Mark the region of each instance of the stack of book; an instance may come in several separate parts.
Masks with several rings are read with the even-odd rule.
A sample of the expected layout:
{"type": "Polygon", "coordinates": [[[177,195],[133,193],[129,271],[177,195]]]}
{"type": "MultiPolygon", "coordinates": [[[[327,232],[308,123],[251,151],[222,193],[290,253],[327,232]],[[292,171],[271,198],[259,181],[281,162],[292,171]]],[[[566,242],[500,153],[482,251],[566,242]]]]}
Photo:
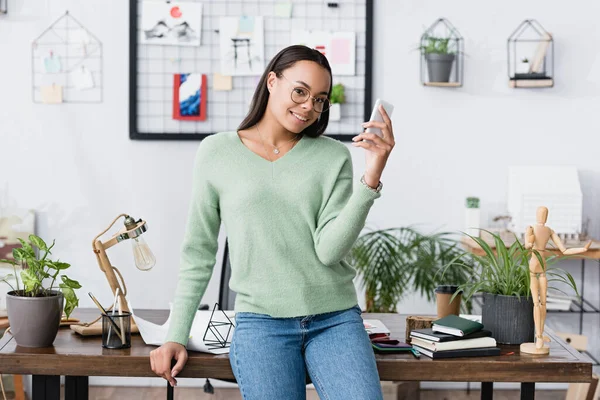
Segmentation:
{"type": "Polygon", "coordinates": [[[411,331],[410,336],[412,346],[422,354],[434,359],[464,357],[495,356],[500,354],[500,349],[496,346],[496,342],[490,331],[484,329],[484,327],[481,323],[453,315],[448,316],[434,321],[432,328],[428,329],[420,329],[411,331]]]}

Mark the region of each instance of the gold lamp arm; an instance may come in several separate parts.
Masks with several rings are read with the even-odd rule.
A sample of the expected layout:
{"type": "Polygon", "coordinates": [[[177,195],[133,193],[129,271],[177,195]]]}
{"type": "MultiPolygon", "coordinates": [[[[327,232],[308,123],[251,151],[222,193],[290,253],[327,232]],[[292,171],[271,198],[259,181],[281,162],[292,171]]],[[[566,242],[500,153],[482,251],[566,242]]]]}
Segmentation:
{"type": "Polygon", "coordinates": [[[127,218],[128,214],[121,214],[115,218],[109,226],[105,230],[95,237],[92,244],[93,250],[95,254],[100,268],[104,273],[114,296],[118,287],[119,289],[119,299],[118,299],[122,311],[130,311],[127,305],[125,298],[126,293],[125,284],[121,275],[117,269],[117,272],[123,285],[123,288],[120,284],[115,273],[116,268],[112,266],[107,256],[106,249],[117,243],[115,236],[105,243],[102,242],[99,238],[111,229],[114,224],[122,217],[127,218]]]}

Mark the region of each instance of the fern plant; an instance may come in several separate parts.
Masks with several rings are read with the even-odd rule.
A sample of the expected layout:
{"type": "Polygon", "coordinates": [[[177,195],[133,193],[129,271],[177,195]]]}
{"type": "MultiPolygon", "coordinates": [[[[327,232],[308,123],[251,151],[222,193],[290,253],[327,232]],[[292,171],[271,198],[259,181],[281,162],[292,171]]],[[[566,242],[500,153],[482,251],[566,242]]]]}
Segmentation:
{"type": "Polygon", "coordinates": [[[440,284],[459,284],[469,279],[467,269],[454,268],[444,275],[441,274],[443,268],[451,261],[456,259],[458,254],[462,254],[458,247],[458,243],[447,233],[440,233],[432,235],[423,235],[410,226],[371,231],[359,237],[346,259],[361,274],[363,287],[366,291],[366,312],[397,312],[396,305],[408,292],[416,291],[431,301],[435,299],[434,289],[440,284]]]}

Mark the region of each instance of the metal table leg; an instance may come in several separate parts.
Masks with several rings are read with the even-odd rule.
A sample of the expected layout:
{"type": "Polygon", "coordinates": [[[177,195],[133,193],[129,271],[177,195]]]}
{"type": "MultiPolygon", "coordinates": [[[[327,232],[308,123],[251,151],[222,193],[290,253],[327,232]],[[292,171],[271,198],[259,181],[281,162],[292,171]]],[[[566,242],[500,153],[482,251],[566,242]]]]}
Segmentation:
{"type": "Polygon", "coordinates": [[[174,398],[174,389],[167,380],[167,400],[173,400],[174,398]]]}
{"type": "Polygon", "coordinates": [[[88,395],[89,387],[89,378],[86,376],[65,376],[65,400],[88,400],[89,394],[88,395]]]}
{"type": "Polygon", "coordinates": [[[32,400],[60,400],[60,375],[32,375],[32,400]]]}
{"type": "Polygon", "coordinates": [[[534,400],[535,396],[535,383],[531,382],[524,382],[522,383],[521,384],[521,394],[520,399],[523,400],[534,400]]]}
{"type": "Polygon", "coordinates": [[[481,400],[493,400],[493,382],[482,382],[481,385],[481,400]]]}

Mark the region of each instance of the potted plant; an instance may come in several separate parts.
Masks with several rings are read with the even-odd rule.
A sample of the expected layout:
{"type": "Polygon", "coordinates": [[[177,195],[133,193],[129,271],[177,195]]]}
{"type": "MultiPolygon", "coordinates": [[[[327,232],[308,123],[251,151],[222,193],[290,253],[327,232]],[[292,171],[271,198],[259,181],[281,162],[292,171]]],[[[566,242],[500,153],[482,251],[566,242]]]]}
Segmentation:
{"type": "Polygon", "coordinates": [[[74,290],[81,288],[79,283],[61,274],[65,269],[69,268],[70,264],[48,258],[55,243],[49,246],[39,237],[35,235],[29,235],[29,243],[20,239],[22,247],[13,249],[14,260],[0,260],[13,266],[14,275],[10,274],[0,279],[9,285],[12,290],[7,293],[7,311],[11,332],[19,346],[30,347],[43,347],[50,346],[56,337],[63,311],[68,318],[74,308],[78,306],[78,298],[74,290]],[[17,278],[15,288],[7,281],[13,277],[17,278]],[[21,269],[18,280],[17,273],[17,265],[21,269]],[[19,287],[22,281],[23,288],[19,287]]]}
{"type": "MultiPolygon", "coordinates": [[[[485,230],[493,239],[495,250],[483,238],[467,235],[481,247],[484,255],[477,255],[466,250],[445,266],[442,275],[456,268],[462,271],[466,270],[470,278],[459,285],[463,298],[470,299],[477,294],[481,293],[483,297],[482,314],[482,322],[485,328],[490,330],[498,343],[507,344],[519,344],[533,341],[535,329],[533,314],[533,300],[530,293],[530,283],[529,260],[532,256],[540,258],[541,256],[537,250],[528,250],[517,240],[508,248],[499,235],[485,230]]],[[[549,283],[549,287],[562,293],[563,291],[551,286],[551,282],[563,282],[578,294],[574,278],[567,272],[558,268],[548,268],[558,260],[557,255],[546,258],[546,275],[549,283]]]]}
{"type": "Polygon", "coordinates": [[[530,71],[530,64],[528,59],[526,58],[524,58],[517,64],[516,69],[516,73],[519,74],[528,74],[530,71]]]}
{"type": "Polygon", "coordinates": [[[480,220],[480,206],[479,208],[480,199],[477,197],[467,197],[466,200],[465,221],[465,225],[466,233],[473,236],[479,236],[480,220]]]}
{"type": "Polygon", "coordinates": [[[345,87],[340,83],[333,85],[330,99],[331,105],[329,111],[329,121],[339,121],[341,118],[341,104],[345,103],[345,87]]]}
{"type": "Polygon", "coordinates": [[[430,82],[449,82],[451,73],[457,53],[451,48],[453,43],[451,38],[444,38],[427,35],[425,35],[423,39],[423,43],[420,47],[427,62],[428,73],[430,82]]]}
{"type": "MultiPolygon", "coordinates": [[[[447,233],[425,235],[410,227],[400,227],[369,232],[359,237],[348,255],[347,261],[362,275],[364,288],[366,288],[366,312],[397,312],[396,308],[398,303],[406,293],[413,291],[418,292],[432,302],[436,299],[435,289],[440,285],[454,285],[466,281],[469,276],[466,269],[455,268],[442,275],[443,268],[458,255],[462,253],[457,244],[447,233]]],[[[465,308],[470,311],[470,303],[465,303],[465,308]]]]}

